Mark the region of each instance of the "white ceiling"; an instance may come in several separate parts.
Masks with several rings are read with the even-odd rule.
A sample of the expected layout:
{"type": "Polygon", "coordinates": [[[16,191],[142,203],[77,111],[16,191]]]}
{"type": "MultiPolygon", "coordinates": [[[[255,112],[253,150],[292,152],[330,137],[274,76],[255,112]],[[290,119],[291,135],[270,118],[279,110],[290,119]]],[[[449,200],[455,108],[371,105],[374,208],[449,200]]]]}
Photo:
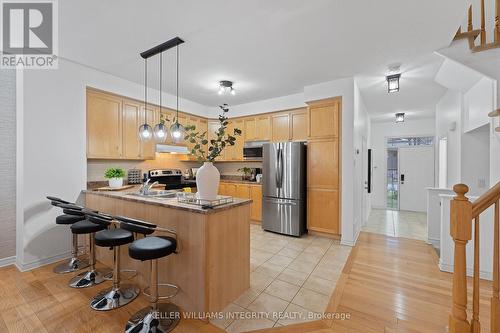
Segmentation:
{"type": "Polygon", "coordinates": [[[372,121],[383,121],[394,120],[395,113],[400,112],[404,112],[407,120],[434,117],[435,111],[435,106],[446,91],[444,87],[435,82],[435,77],[443,62],[443,57],[431,53],[430,54],[410,59],[401,66],[400,91],[396,93],[387,93],[387,84],[384,77],[387,73],[387,67],[381,66],[368,74],[358,75],[356,78],[364,101],[368,108],[372,121]]]}
{"type": "MultiPolygon", "coordinates": [[[[187,42],[180,47],[181,63],[181,96],[210,107],[225,102],[234,105],[301,92],[304,86],[362,73],[384,75],[383,70],[388,64],[398,62],[405,64],[416,56],[428,54],[449,44],[465,12],[467,0],[384,0],[348,0],[210,0],[185,1],[163,0],[140,1],[136,0],[59,0],[59,40],[60,56],[138,83],[143,83],[143,60],[138,56],[140,52],[178,35],[187,42]],[[237,95],[224,97],[217,96],[217,82],[224,79],[235,81],[237,95]]],[[[393,98],[395,105],[405,98],[412,102],[419,96],[435,96],[432,87],[423,87],[421,93],[405,97],[412,87],[410,76],[405,74],[400,95],[393,98]]],[[[174,94],[174,51],[164,56],[165,69],[164,90],[174,94]]],[[[366,103],[376,105],[377,112],[382,113],[385,99],[390,97],[370,93],[366,85],[362,85],[366,103]]],[[[150,68],[150,84],[157,85],[157,60],[153,58],[150,68]]]]}

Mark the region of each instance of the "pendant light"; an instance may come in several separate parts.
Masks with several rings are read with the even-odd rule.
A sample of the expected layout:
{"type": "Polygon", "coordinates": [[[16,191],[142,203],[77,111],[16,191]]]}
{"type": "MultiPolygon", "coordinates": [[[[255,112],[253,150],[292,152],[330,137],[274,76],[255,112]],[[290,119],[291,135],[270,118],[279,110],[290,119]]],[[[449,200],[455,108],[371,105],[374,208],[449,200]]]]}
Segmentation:
{"type": "MultiPolygon", "coordinates": [[[[162,143],[166,141],[168,133],[166,126],[161,122],[155,125],[153,133],[154,133],[154,137],[157,143],[162,143]]],[[[163,52],[161,52],[159,58],[159,104],[160,112],[161,114],[162,104],[162,62],[163,52]]]]}
{"type": "Polygon", "coordinates": [[[145,123],[140,126],[139,129],[139,138],[140,140],[145,142],[150,140],[153,136],[153,130],[149,124],[147,122],[146,111],[147,113],[147,59],[145,59],[145,80],[144,85],[145,89],[144,98],[144,107],[145,123]]]}
{"type": "Polygon", "coordinates": [[[183,141],[185,133],[185,129],[179,122],[179,48],[177,44],[176,49],[176,113],[175,122],[171,125],[170,130],[171,136],[174,143],[179,143],[183,141]]]}

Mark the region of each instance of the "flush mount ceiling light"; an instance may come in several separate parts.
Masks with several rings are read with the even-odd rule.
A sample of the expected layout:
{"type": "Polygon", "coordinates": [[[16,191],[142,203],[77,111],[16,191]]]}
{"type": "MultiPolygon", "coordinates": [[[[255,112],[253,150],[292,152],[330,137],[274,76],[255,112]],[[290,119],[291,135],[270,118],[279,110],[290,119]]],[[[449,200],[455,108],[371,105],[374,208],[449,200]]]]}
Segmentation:
{"type": "Polygon", "coordinates": [[[400,123],[404,122],[405,114],[406,113],[397,113],[395,114],[396,122],[396,123],[400,123]]]}
{"type": "MultiPolygon", "coordinates": [[[[174,143],[178,143],[183,140],[185,131],[183,126],[178,122],[179,116],[179,50],[178,45],[184,43],[184,41],[178,37],[172,39],[141,53],[141,57],[145,59],[145,95],[144,108],[147,109],[147,59],[160,53],[160,109],[161,111],[162,97],[161,89],[162,77],[162,56],[163,52],[176,46],[177,59],[176,64],[177,69],[176,74],[176,115],[174,122],[170,128],[170,133],[174,143]]],[[[148,125],[146,119],[146,123],[140,126],[139,133],[141,140],[147,140],[151,139],[153,135],[158,142],[164,142],[168,134],[166,126],[161,122],[155,126],[154,132],[150,125],[148,125]]]]}
{"type": "Polygon", "coordinates": [[[233,87],[233,81],[223,80],[219,82],[219,89],[218,94],[221,95],[229,93],[232,95],[235,95],[235,90],[233,87]]]}
{"type": "Polygon", "coordinates": [[[388,75],[386,78],[388,86],[388,93],[400,92],[399,91],[400,87],[399,83],[401,75],[402,74],[394,74],[392,75],[388,75]]]}

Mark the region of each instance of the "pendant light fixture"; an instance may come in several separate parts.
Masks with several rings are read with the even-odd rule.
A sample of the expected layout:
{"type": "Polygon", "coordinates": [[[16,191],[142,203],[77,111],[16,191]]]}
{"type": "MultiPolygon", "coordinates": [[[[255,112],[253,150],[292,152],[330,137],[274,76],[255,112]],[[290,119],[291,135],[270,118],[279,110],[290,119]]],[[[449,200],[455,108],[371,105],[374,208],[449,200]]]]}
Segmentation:
{"type": "Polygon", "coordinates": [[[171,125],[170,130],[171,136],[174,143],[180,143],[184,139],[185,131],[184,127],[179,122],[179,48],[177,43],[176,50],[176,113],[175,122],[171,125]]]}
{"type": "MultiPolygon", "coordinates": [[[[162,143],[166,141],[168,134],[167,128],[166,127],[163,122],[159,122],[161,123],[156,124],[153,131],[155,140],[158,143],[162,143]]],[[[159,58],[159,104],[160,112],[161,114],[162,104],[162,64],[163,52],[161,52],[159,58]]]]}
{"type": "Polygon", "coordinates": [[[147,111],[147,58],[145,58],[145,72],[144,70],[145,76],[144,85],[145,89],[144,94],[144,113],[145,117],[144,121],[145,121],[139,128],[139,138],[140,140],[145,142],[150,140],[153,136],[153,130],[149,124],[147,123],[147,119],[146,115],[147,111]]]}

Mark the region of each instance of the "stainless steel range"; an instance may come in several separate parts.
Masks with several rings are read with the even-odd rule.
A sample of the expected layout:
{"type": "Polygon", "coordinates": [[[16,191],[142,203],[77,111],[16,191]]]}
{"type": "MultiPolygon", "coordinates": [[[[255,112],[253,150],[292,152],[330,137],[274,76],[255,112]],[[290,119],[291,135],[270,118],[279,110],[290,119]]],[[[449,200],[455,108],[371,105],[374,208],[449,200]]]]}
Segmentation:
{"type": "Polygon", "coordinates": [[[177,169],[155,169],[153,170],[149,170],[148,175],[149,180],[150,178],[150,183],[157,182],[161,184],[165,184],[165,190],[176,189],[181,189],[185,187],[191,187],[189,183],[185,183],[183,180],[183,175],[181,170],[177,169]]]}

